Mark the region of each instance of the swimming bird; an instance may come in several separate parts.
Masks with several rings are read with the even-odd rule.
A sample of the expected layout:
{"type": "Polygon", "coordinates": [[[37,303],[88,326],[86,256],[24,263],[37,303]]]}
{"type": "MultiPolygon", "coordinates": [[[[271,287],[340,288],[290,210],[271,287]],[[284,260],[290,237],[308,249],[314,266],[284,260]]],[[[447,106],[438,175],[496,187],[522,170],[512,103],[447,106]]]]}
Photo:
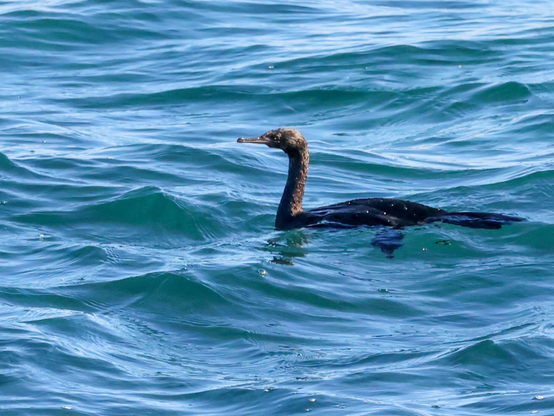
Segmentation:
{"type": "MultiPolygon", "coordinates": [[[[521,218],[502,214],[479,212],[451,212],[417,203],[398,199],[378,198],[358,199],[304,211],[303,206],[303,198],[308,172],[309,154],[307,141],[296,128],[279,128],[254,138],[239,138],[238,143],[247,143],[264,144],[270,147],[283,150],[289,157],[288,177],[276,215],[275,226],[276,230],[285,230],[308,227],[351,228],[359,226],[383,226],[401,229],[407,226],[422,225],[435,222],[449,223],[472,228],[499,229],[502,225],[523,220],[521,218]]],[[[395,240],[395,249],[400,245],[395,240]]]]}

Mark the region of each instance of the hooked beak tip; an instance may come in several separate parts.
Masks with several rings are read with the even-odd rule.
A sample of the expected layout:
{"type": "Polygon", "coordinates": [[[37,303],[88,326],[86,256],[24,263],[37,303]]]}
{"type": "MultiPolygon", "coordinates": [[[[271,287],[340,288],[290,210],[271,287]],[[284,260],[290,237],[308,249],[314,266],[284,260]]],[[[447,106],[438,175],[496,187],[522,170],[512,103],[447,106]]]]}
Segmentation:
{"type": "Polygon", "coordinates": [[[263,137],[256,137],[254,138],[240,138],[236,141],[239,143],[249,143],[260,144],[264,144],[268,145],[269,142],[267,138],[263,137]]]}

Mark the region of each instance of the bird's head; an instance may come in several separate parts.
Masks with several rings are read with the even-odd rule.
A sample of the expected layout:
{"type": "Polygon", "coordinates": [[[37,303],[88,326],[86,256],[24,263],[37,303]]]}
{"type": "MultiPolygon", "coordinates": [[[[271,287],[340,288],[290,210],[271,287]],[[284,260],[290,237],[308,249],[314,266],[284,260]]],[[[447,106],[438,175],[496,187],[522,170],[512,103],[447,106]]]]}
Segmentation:
{"type": "Polygon", "coordinates": [[[307,142],[300,132],[294,128],[278,128],[280,129],[271,130],[260,136],[255,138],[239,138],[238,143],[249,143],[266,144],[268,147],[281,149],[287,153],[287,154],[307,148],[307,142]]]}

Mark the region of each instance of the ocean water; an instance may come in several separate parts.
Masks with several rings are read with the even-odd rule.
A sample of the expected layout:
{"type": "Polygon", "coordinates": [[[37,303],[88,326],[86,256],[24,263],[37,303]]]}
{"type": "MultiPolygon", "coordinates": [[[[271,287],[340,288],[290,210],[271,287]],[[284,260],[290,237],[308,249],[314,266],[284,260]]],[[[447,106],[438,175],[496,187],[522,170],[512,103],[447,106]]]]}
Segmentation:
{"type": "Polygon", "coordinates": [[[0,414],[5,415],[385,415],[554,415],[554,8],[549,1],[480,0],[414,1],[261,1],[19,0],[0,3],[0,414]],[[521,216],[526,221],[490,231],[437,224],[405,229],[404,244],[391,260],[371,244],[375,229],[274,231],[273,221],[287,174],[287,157],[282,151],[235,143],[239,136],[253,137],[280,126],[295,126],[310,142],[311,163],[305,198],[306,208],[372,196],[401,198],[451,210],[489,211],[521,216]]]}

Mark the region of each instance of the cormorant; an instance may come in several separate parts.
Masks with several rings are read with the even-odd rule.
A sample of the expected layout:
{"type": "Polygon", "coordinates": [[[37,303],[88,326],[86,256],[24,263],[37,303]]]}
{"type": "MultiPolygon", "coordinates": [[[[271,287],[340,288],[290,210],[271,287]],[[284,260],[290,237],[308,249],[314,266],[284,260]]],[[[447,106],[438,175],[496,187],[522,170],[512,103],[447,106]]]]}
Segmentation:
{"type": "MultiPolygon", "coordinates": [[[[309,165],[309,155],[307,141],[296,128],[280,128],[266,133],[256,138],[239,138],[238,143],[253,143],[264,144],[272,148],[282,149],[289,157],[288,179],[277,212],[275,226],[277,230],[286,230],[307,227],[351,228],[363,225],[370,226],[387,226],[400,229],[406,226],[421,225],[438,221],[473,228],[498,229],[505,224],[522,221],[521,218],[494,213],[472,212],[452,212],[404,200],[380,198],[358,199],[304,211],[302,203],[309,165]]],[[[390,242],[395,248],[385,250],[386,238],[384,244],[375,244],[379,237],[373,243],[389,255],[399,246],[398,233],[390,242]]]]}

